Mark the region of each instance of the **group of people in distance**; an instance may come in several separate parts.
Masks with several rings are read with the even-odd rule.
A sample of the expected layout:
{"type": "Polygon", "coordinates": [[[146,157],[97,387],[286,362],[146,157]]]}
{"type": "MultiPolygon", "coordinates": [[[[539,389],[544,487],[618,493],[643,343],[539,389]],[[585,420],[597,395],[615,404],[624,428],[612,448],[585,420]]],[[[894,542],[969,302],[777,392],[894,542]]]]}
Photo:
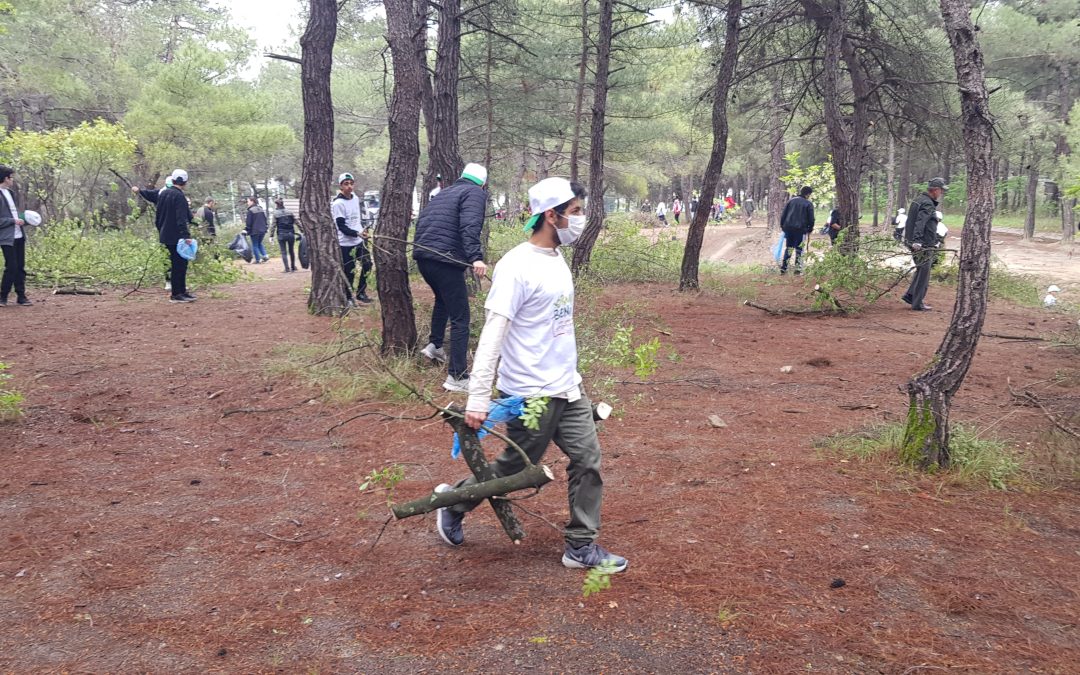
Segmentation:
{"type": "MultiPolygon", "coordinates": [[[[915,274],[908,290],[901,299],[916,311],[928,311],[932,309],[925,301],[932,266],[939,248],[944,240],[943,214],[939,209],[940,200],[948,188],[943,178],[932,178],[928,183],[927,190],[915,198],[906,212],[904,208],[898,209],[893,236],[897,242],[902,242],[911,250],[915,266],[915,274]]],[[[796,197],[789,200],[782,213],[780,222],[785,242],[780,271],[782,275],[787,273],[791,256],[794,251],[795,257],[794,275],[801,274],[804,240],[814,230],[814,206],[810,199],[813,189],[804,185],[796,197]]],[[[839,210],[833,208],[826,222],[826,232],[834,244],[843,228],[839,210]]]]}

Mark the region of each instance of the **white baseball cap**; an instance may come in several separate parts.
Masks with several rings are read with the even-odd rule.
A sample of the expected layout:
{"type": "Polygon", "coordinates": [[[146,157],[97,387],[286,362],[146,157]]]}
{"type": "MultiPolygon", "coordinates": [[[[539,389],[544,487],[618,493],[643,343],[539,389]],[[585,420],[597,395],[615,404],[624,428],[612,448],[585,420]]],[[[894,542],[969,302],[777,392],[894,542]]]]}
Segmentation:
{"type": "Polygon", "coordinates": [[[32,210],[28,210],[23,213],[23,220],[28,224],[35,227],[40,225],[42,221],[42,216],[37,212],[32,210]]]}
{"type": "Polygon", "coordinates": [[[469,163],[464,168],[461,177],[469,180],[479,185],[483,186],[487,182],[488,174],[487,169],[482,165],[475,163],[469,163]]]}
{"type": "Polygon", "coordinates": [[[551,209],[572,200],[575,196],[569,180],[559,177],[550,177],[539,182],[529,188],[528,192],[532,216],[525,225],[525,230],[533,229],[536,223],[543,215],[546,210],[551,209]]]}
{"type": "Polygon", "coordinates": [[[170,177],[175,185],[177,183],[182,184],[186,184],[188,180],[188,174],[185,170],[181,169],[177,169],[173,171],[170,177]]]}
{"type": "Polygon", "coordinates": [[[355,179],[351,173],[342,173],[338,178],[338,184],[340,184],[347,180],[353,181],[355,184],[355,179]]]}

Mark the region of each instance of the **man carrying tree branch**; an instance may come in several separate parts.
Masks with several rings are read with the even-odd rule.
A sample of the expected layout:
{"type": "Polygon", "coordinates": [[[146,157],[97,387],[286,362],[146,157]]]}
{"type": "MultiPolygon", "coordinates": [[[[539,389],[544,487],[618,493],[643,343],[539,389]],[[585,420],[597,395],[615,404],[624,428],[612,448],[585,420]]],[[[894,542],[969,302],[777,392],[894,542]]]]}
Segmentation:
{"type": "Polygon", "coordinates": [[[915,272],[911,285],[902,300],[911,306],[912,310],[927,311],[933,309],[924,302],[930,280],[931,268],[936,256],[939,239],[937,229],[942,216],[937,209],[941,198],[947,187],[943,178],[934,178],[929,181],[927,191],[914,199],[909,208],[905,229],[905,241],[912,251],[915,267],[915,272]]]}
{"type": "MultiPolygon", "coordinates": [[[[529,409],[539,404],[543,411],[530,429],[520,417],[507,424],[508,437],[523,449],[533,463],[539,463],[551,440],[571,459],[567,469],[570,520],[565,529],[565,548],[561,563],[568,568],[602,567],[616,573],[625,569],[628,560],[609,552],[596,543],[599,532],[602,495],[601,455],[591,404],[581,389],[573,315],[574,288],[572,275],[558,247],[572,245],[584,229],[583,186],[555,176],[539,182],[528,190],[532,215],[525,228],[532,231],[530,239],[508,252],[497,264],[485,306],[487,315],[474,359],[464,422],[473,429],[480,429],[487,417],[498,362],[498,395],[526,397],[529,409]]],[[[466,513],[477,506],[478,502],[457,505],[438,510],[437,527],[441,539],[456,547],[465,542],[461,524],[466,513]]],[[[525,468],[522,458],[513,448],[507,448],[491,466],[496,476],[512,476],[525,468]]],[[[477,482],[472,476],[457,483],[457,488],[477,482]]],[[[436,488],[437,493],[451,488],[444,483],[436,488]]]]}

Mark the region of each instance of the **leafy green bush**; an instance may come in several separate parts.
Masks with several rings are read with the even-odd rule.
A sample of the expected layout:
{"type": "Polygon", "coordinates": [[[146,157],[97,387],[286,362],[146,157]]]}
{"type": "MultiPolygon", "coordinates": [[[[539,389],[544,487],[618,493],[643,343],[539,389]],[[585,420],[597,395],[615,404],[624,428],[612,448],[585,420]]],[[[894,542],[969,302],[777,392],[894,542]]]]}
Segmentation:
{"type": "MultiPolygon", "coordinates": [[[[40,231],[30,238],[27,254],[28,282],[38,286],[57,286],[75,283],[118,286],[157,285],[168,266],[168,252],[157,240],[157,233],[148,227],[119,230],[97,230],[83,227],[78,221],[62,221],[40,231]]],[[[189,267],[189,284],[205,285],[235,282],[243,276],[242,268],[234,264],[235,255],[221,244],[213,244],[201,240],[199,254],[189,267]]]]}
{"type": "MultiPolygon", "coordinates": [[[[991,260],[989,280],[989,293],[991,297],[1011,302],[1021,306],[1042,307],[1043,283],[1034,276],[1016,273],[1009,270],[1005,264],[995,257],[991,260]]],[[[942,283],[955,284],[957,280],[958,268],[956,260],[948,264],[935,269],[934,279],[942,283]]]]}
{"type": "MultiPolygon", "coordinates": [[[[613,213],[606,217],[604,229],[594,247],[587,275],[588,280],[600,283],[635,282],[672,282],[678,279],[682,260],[684,241],[672,241],[661,232],[656,243],[641,233],[641,229],[655,227],[656,223],[647,214],[633,213],[613,213]]],[[[511,248],[528,239],[528,234],[517,224],[498,223],[492,226],[489,244],[489,259],[496,261],[511,248]]],[[[572,255],[572,247],[561,247],[568,261],[572,255]]]]}
{"type": "Polygon", "coordinates": [[[871,235],[861,237],[856,252],[841,252],[844,234],[840,233],[835,246],[823,241],[814,242],[811,246],[806,274],[807,279],[814,284],[813,303],[816,309],[829,308],[852,312],[870,305],[906,280],[912,266],[910,253],[900,248],[891,237],[871,235]]]}
{"type": "Polygon", "coordinates": [[[0,361],[0,423],[12,422],[20,418],[22,414],[21,404],[23,400],[23,396],[15,390],[7,389],[4,383],[12,377],[4,372],[10,367],[6,364],[0,361]]]}

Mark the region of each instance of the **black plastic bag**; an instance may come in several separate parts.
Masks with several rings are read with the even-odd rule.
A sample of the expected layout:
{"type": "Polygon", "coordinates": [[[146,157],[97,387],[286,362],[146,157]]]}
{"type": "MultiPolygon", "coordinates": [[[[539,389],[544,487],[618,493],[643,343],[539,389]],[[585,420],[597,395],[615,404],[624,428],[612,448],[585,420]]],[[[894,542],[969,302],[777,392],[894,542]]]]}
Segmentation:
{"type": "Polygon", "coordinates": [[[238,233],[232,242],[228,247],[228,249],[233,251],[247,262],[251,263],[253,256],[252,250],[246,239],[242,233],[238,233]]]}
{"type": "Polygon", "coordinates": [[[298,255],[301,266],[304,269],[308,269],[310,264],[310,253],[307,238],[302,235],[298,234],[299,240],[299,251],[298,255]]]}

